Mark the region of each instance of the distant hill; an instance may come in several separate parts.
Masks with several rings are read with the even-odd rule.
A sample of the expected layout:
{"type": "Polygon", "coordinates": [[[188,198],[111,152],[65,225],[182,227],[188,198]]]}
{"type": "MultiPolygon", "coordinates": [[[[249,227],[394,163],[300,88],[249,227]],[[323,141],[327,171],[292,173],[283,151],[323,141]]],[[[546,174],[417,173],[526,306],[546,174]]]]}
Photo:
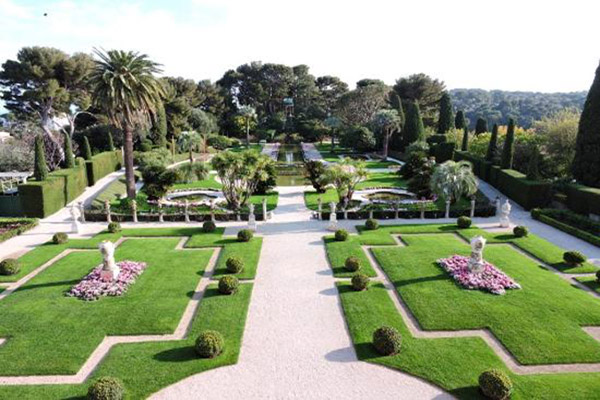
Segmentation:
{"type": "Polygon", "coordinates": [[[477,118],[482,117],[487,119],[490,127],[495,123],[506,124],[508,119],[512,117],[517,121],[518,125],[528,128],[532,125],[533,121],[538,120],[545,116],[564,108],[575,108],[581,110],[588,92],[552,93],[526,92],[516,92],[497,90],[488,91],[480,89],[452,89],[450,92],[455,110],[463,110],[470,123],[470,127],[474,128],[477,118]]]}

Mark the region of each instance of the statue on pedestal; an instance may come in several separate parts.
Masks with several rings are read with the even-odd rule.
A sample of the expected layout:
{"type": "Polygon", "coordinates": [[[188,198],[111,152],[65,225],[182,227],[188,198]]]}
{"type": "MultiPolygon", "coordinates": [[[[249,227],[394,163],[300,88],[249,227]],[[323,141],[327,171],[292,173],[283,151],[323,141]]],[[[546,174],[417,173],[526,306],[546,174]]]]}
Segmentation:
{"type": "Polygon", "coordinates": [[[81,215],[79,208],[77,205],[73,205],[70,209],[71,216],[72,220],[71,227],[71,231],[77,234],[79,233],[80,229],[80,224],[79,219],[81,215]]]}
{"type": "Polygon", "coordinates": [[[509,228],[511,223],[510,220],[509,216],[512,208],[508,199],[506,199],[500,210],[500,226],[503,228],[509,228]]]}
{"type": "Polygon", "coordinates": [[[131,207],[133,222],[136,223],[138,222],[137,209],[137,202],[136,200],[132,200],[131,203],[131,207]]]}
{"type": "Polygon", "coordinates": [[[250,203],[248,206],[249,210],[248,223],[248,228],[249,230],[256,231],[256,219],[254,213],[254,204],[250,203]]]}
{"type": "Polygon", "coordinates": [[[330,205],[330,221],[328,226],[328,230],[332,231],[336,231],[337,229],[337,223],[336,206],[335,202],[331,202],[330,205]]]}
{"type": "Polygon", "coordinates": [[[267,203],[266,198],[263,198],[262,200],[262,204],[263,220],[266,222],[268,218],[267,203]]]}
{"type": "Polygon", "coordinates": [[[471,239],[471,247],[472,249],[469,261],[468,262],[468,268],[471,273],[479,273],[483,270],[484,266],[483,255],[483,251],[486,243],[486,239],[481,236],[476,236],[471,239]]]}
{"type": "Polygon", "coordinates": [[[189,201],[186,199],[185,198],[184,205],[184,212],[185,216],[184,216],[186,224],[190,222],[189,207],[189,201]]]}
{"type": "Polygon", "coordinates": [[[102,255],[103,259],[103,265],[101,273],[101,278],[106,281],[111,281],[117,279],[120,273],[120,268],[116,265],[115,261],[114,256],[115,247],[113,243],[109,241],[102,241],[99,245],[99,249],[102,255]]]}

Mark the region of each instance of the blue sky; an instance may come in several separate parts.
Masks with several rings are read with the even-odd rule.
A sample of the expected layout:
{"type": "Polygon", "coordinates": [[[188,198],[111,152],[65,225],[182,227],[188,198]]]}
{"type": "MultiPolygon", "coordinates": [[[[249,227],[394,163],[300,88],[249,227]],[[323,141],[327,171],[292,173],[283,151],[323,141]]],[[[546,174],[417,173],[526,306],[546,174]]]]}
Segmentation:
{"type": "Polygon", "coordinates": [[[554,91],[588,90],[599,60],[597,18],[600,13],[600,4],[590,1],[572,0],[568,2],[529,0],[480,1],[470,0],[387,1],[373,0],[366,2],[319,0],[289,1],[259,0],[248,1],[234,0],[108,1],[0,0],[0,61],[15,57],[19,48],[28,45],[54,46],[69,52],[81,51],[90,52],[93,47],[132,49],[144,52],[164,65],[165,74],[198,79],[218,79],[226,70],[254,60],[292,65],[306,63],[315,75],[334,74],[352,85],[359,79],[367,77],[380,78],[391,85],[398,77],[417,72],[424,72],[445,81],[448,87],[477,87],[487,89],[554,91]]]}

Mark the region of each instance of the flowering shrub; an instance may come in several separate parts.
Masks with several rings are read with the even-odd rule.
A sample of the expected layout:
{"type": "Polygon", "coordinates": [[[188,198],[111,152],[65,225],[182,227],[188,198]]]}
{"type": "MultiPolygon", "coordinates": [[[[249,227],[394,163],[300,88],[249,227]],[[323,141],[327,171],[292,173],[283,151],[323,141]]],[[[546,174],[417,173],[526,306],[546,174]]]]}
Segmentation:
{"type": "Polygon", "coordinates": [[[462,286],[468,289],[477,289],[486,290],[494,294],[505,295],[505,289],[521,289],[520,285],[490,263],[484,261],[484,265],[483,270],[479,273],[473,273],[469,271],[468,265],[469,257],[454,255],[451,257],[437,260],[437,263],[450,274],[450,276],[462,286]]]}
{"type": "Polygon", "coordinates": [[[116,280],[106,281],[101,278],[102,266],[98,266],[82,279],[80,283],[72,287],[70,291],[65,294],[68,296],[75,297],[87,301],[96,300],[102,296],[120,296],[126,292],[129,286],[135,282],[137,278],[147,267],[146,263],[129,261],[122,261],[117,263],[120,269],[119,277],[116,280]]]}

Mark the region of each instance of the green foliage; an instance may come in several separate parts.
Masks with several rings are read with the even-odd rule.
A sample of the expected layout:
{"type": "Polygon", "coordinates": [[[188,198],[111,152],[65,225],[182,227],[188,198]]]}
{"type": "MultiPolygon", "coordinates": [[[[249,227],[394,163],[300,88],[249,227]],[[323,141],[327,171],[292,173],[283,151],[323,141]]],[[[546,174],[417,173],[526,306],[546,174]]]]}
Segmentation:
{"type": "Polygon", "coordinates": [[[351,256],[347,258],[346,259],[344,265],[346,270],[350,272],[355,272],[357,271],[361,268],[360,259],[356,257],[352,256],[351,256]]]}
{"type": "Polygon", "coordinates": [[[455,116],[455,128],[457,129],[464,130],[467,126],[465,118],[464,113],[462,110],[458,110],[455,116]]]}
{"type": "Polygon", "coordinates": [[[442,95],[440,102],[439,121],[438,119],[437,133],[442,134],[446,133],[455,127],[453,112],[452,108],[452,104],[450,96],[446,91],[442,95]]]}
{"type": "Polygon", "coordinates": [[[207,138],[207,144],[217,150],[224,150],[234,145],[234,140],[223,135],[209,135],[207,138]]]}
{"type": "Polygon", "coordinates": [[[467,128],[466,127],[463,129],[463,133],[461,147],[461,151],[468,151],[469,147],[469,132],[467,128]]]}
{"type": "Polygon", "coordinates": [[[165,196],[168,191],[177,181],[177,172],[171,169],[167,169],[162,166],[148,166],[142,170],[142,177],[144,181],[144,186],[142,187],[142,191],[147,194],[150,200],[157,200],[165,196]]]}
{"type": "Polygon", "coordinates": [[[172,162],[172,155],[167,149],[163,148],[159,148],[153,150],[149,152],[136,152],[134,156],[134,161],[140,170],[142,170],[150,166],[161,166],[165,167],[172,162]]]}
{"type": "Polygon", "coordinates": [[[110,222],[108,225],[107,229],[109,233],[116,233],[121,231],[121,226],[119,222],[110,222]]]}
{"type": "Polygon", "coordinates": [[[477,191],[477,182],[474,175],[471,163],[464,161],[455,162],[453,161],[449,161],[440,165],[435,169],[431,178],[431,188],[438,196],[444,199],[448,199],[453,203],[460,199],[461,197],[474,195],[477,191]]]}
{"type": "Polygon", "coordinates": [[[218,286],[219,291],[221,294],[230,295],[234,293],[238,290],[239,285],[239,281],[237,277],[230,275],[225,275],[219,279],[218,286]]]}
{"type": "Polygon", "coordinates": [[[93,186],[98,181],[107,175],[121,168],[122,164],[122,154],[121,150],[111,152],[109,151],[98,154],[92,157],[90,161],[86,161],[86,165],[88,185],[93,186]]]}
{"type": "Polygon", "coordinates": [[[492,370],[488,370],[481,373],[478,380],[479,382],[479,387],[482,393],[488,398],[494,400],[504,400],[509,398],[512,392],[512,383],[509,377],[501,370],[493,369],[492,370]]]}
{"type": "Polygon", "coordinates": [[[107,135],[108,151],[115,151],[115,143],[114,145],[113,135],[111,131],[107,131],[107,135]]]}
{"type": "Polygon", "coordinates": [[[89,141],[86,135],[83,138],[83,155],[82,153],[83,158],[87,161],[90,161],[92,158],[92,153],[89,141]]]}
{"type": "Polygon", "coordinates": [[[325,193],[325,185],[323,184],[322,177],[324,173],[326,168],[324,163],[318,160],[309,160],[304,163],[304,174],[306,178],[310,181],[314,189],[319,193],[325,193]]]}
{"type": "Polygon", "coordinates": [[[228,271],[235,274],[239,273],[244,268],[244,264],[242,259],[240,257],[232,256],[234,257],[229,257],[226,262],[226,266],[228,271]]]}
{"type": "Polygon", "coordinates": [[[527,179],[534,180],[540,179],[539,162],[540,164],[540,152],[537,147],[533,147],[531,157],[528,164],[527,173],[527,179]]]}
{"type": "Polygon", "coordinates": [[[431,179],[437,163],[433,157],[427,157],[423,156],[420,160],[420,164],[417,166],[407,184],[408,190],[413,193],[419,198],[430,198],[432,194],[431,189],[431,179]]]}
{"type": "Polygon", "coordinates": [[[492,162],[496,159],[498,148],[497,150],[498,130],[498,125],[494,123],[492,130],[491,137],[489,141],[485,158],[486,161],[492,162]]]}
{"type": "Polygon", "coordinates": [[[424,141],[425,139],[425,131],[420,111],[419,104],[415,102],[409,102],[407,106],[407,112],[405,125],[403,131],[403,142],[405,147],[415,142],[424,141]]]}
{"type": "Polygon", "coordinates": [[[422,73],[418,73],[407,77],[403,77],[397,80],[393,88],[405,104],[408,103],[418,102],[422,110],[424,120],[427,126],[433,126],[435,117],[438,110],[440,99],[445,91],[445,86],[443,82],[422,73]]]}
{"type": "Polygon", "coordinates": [[[334,236],[336,241],[340,242],[345,241],[347,240],[349,235],[347,231],[344,229],[339,229],[335,231],[335,235],[334,236]]]}
{"type": "Polygon", "coordinates": [[[343,204],[345,199],[349,205],[358,184],[366,179],[368,175],[368,173],[363,162],[351,160],[347,158],[338,163],[329,165],[322,176],[322,182],[325,184],[332,184],[335,188],[338,195],[338,200],[340,204],[343,204]]]}
{"type": "Polygon", "coordinates": [[[44,145],[42,136],[38,135],[35,139],[35,147],[34,154],[35,158],[34,165],[34,178],[38,181],[45,181],[48,176],[48,168],[46,163],[44,145]]]}
{"type": "Polygon", "coordinates": [[[344,131],[340,138],[340,143],[343,147],[352,148],[356,149],[359,152],[368,152],[374,150],[376,146],[376,140],[373,132],[369,129],[363,126],[353,126],[344,131]]]}
{"type": "Polygon", "coordinates": [[[0,262],[0,275],[8,276],[17,274],[20,271],[21,267],[20,262],[16,259],[8,258],[1,261],[0,262]]]}
{"type": "Polygon", "coordinates": [[[551,198],[551,185],[549,182],[528,180],[524,174],[514,170],[501,170],[497,167],[492,167],[492,178],[490,181],[496,188],[509,197],[528,210],[535,207],[545,206],[551,198]]]}
{"type": "Polygon", "coordinates": [[[208,330],[200,333],[196,340],[195,345],[195,350],[199,357],[204,358],[212,358],[216,357],[222,353],[224,346],[224,338],[219,332],[215,331],[208,330]]]}
{"type": "Polygon", "coordinates": [[[67,234],[63,232],[57,232],[59,233],[55,233],[52,238],[52,242],[57,245],[67,243],[69,239],[67,234]]]}
{"type": "Polygon", "coordinates": [[[177,174],[178,176],[177,183],[191,183],[204,180],[208,177],[209,172],[209,168],[207,164],[200,162],[196,161],[192,163],[186,163],[182,165],[177,168],[177,174]]]}
{"type": "Polygon", "coordinates": [[[367,219],[365,223],[365,228],[368,230],[375,230],[379,228],[379,224],[377,220],[373,219],[369,218],[371,219],[367,219]]]}
{"type": "Polygon", "coordinates": [[[360,273],[357,273],[352,276],[351,281],[352,288],[356,291],[361,291],[367,289],[370,280],[368,276],[364,274],[360,273]]]}
{"type": "Polygon", "coordinates": [[[465,229],[469,228],[472,224],[472,222],[471,218],[464,216],[460,216],[457,220],[457,225],[459,229],[465,229]]]}
{"type": "Polygon", "coordinates": [[[0,218],[0,230],[4,230],[0,235],[0,243],[20,234],[38,225],[38,220],[33,218],[0,218]]]}
{"type": "Polygon", "coordinates": [[[525,226],[517,226],[513,228],[513,233],[515,237],[519,238],[528,236],[529,232],[528,228],[525,226]]]}
{"type": "Polygon", "coordinates": [[[69,134],[65,132],[63,136],[64,136],[64,153],[65,157],[64,162],[64,167],[67,168],[73,168],[75,165],[74,155],[73,155],[71,139],[69,134]]]}
{"type": "Polygon", "coordinates": [[[251,230],[247,229],[243,229],[238,232],[237,237],[238,242],[248,242],[253,238],[254,234],[251,230]]]}
{"type": "Polygon", "coordinates": [[[164,106],[165,105],[161,102],[156,105],[156,108],[152,125],[150,132],[150,137],[153,143],[157,146],[161,147],[165,147],[167,143],[167,118],[164,106]]]}
{"type": "Polygon", "coordinates": [[[111,125],[107,124],[97,124],[75,132],[73,136],[73,141],[77,143],[81,152],[84,147],[84,137],[87,137],[88,140],[92,149],[96,149],[97,152],[106,151],[111,151],[111,138],[113,151],[116,147],[120,148],[123,144],[123,132],[111,125]]]}
{"type": "Polygon", "coordinates": [[[125,394],[125,390],[122,382],[117,378],[105,376],[98,379],[89,387],[87,395],[87,400],[122,400],[125,394]]]}
{"type": "Polygon", "coordinates": [[[582,253],[578,251],[566,251],[563,255],[563,259],[568,265],[573,266],[578,266],[586,262],[587,261],[587,257],[582,253]]]}
{"type": "Polygon", "coordinates": [[[501,164],[502,169],[511,169],[513,165],[514,154],[515,128],[515,123],[513,119],[510,119],[509,121],[507,133],[502,151],[501,164]]]}
{"type": "Polygon", "coordinates": [[[455,142],[444,142],[436,145],[433,150],[434,155],[437,163],[440,164],[453,159],[455,150],[456,144],[455,142]]]}
{"type": "Polygon", "coordinates": [[[475,127],[475,135],[477,135],[488,132],[488,127],[487,120],[486,120],[483,118],[478,118],[475,127]]]}
{"type": "Polygon", "coordinates": [[[400,352],[402,340],[402,336],[395,328],[387,326],[383,326],[374,331],[372,341],[375,348],[379,354],[386,356],[394,355],[400,352]]]}
{"type": "Polygon", "coordinates": [[[214,232],[216,229],[216,224],[212,221],[206,221],[203,223],[202,230],[203,232],[208,233],[214,232]]]}

